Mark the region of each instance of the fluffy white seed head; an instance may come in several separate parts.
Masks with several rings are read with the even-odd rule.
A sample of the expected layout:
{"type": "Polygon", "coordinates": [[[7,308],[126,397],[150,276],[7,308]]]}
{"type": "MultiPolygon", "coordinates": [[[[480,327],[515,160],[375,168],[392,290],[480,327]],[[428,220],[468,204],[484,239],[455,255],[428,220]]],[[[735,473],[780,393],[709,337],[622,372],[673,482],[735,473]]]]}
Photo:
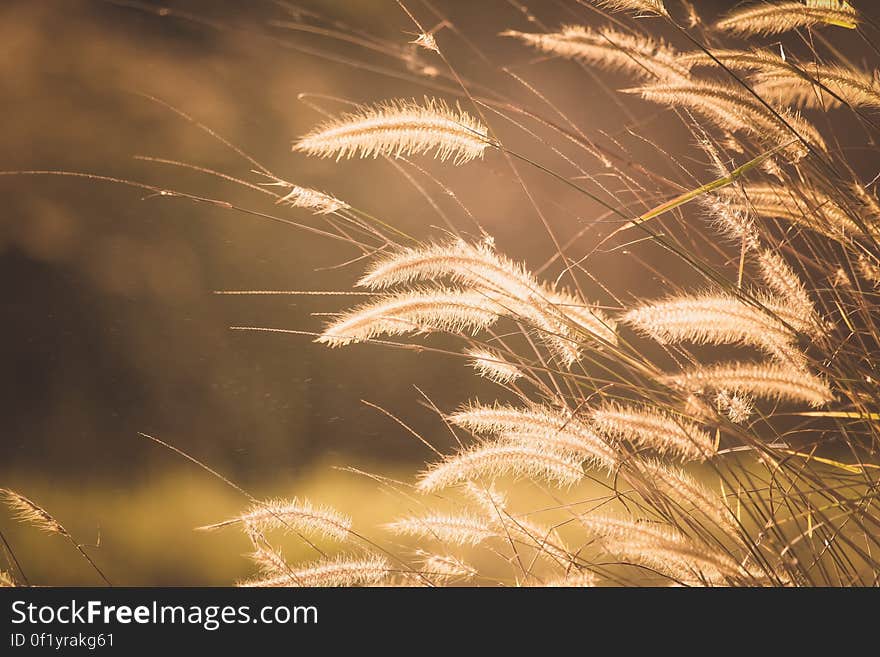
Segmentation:
{"type": "Polygon", "coordinates": [[[490,444],[464,450],[430,466],[420,477],[416,487],[423,493],[434,492],[475,479],[490,479],[502,476],[510,476],[540,480],[562,487],[568,487],[583,479],[584,472],[579,460],[569,456],[527,446],[500,444],[490,444]]]}
{"type": "Polygon", "coordinates": [[[611,471],[617,466],[617,454],[605,439],[570,413],[561,412],[547,406],[524,408],[502,405],[489,406],[473,405],[447,416],[447,420],[454,425],[482,434],[495,435],[501,442],[530,446],[535,449],[544,449],[574,455],[592,465],[611,471]]]}
{"type": "Polygon", "coordinates": [[[628,440],[638,447],[652,450],[658,453],[677,457],[683,460],[703,460],[715,453],[715,446],[710,434],[694,423],[682,417],[663,410],[643,405],[628,405],[608,402],[592,410],[591,417],[594,427],[599,431],[615,438],[628,440]]]}
{"type": "Polygon", "coordinates": [[[731,203],[737,205],[759,217],[784,220],[805,228],[812,230],[839,241],[845,241],[850,235],[858,235],[862,233],[860,228],[842,207],[829,196],[813,186],[791,183],[784,185],[764,183],[748,183],[736,188],[727,188],[717,192],[731,203]]]}
{"type": "Polygon", "coordinates": [[[505,31],[500,35],[515,38],[542,52],[567,59],[573,59],[614,71],[620,70],[643,79],[687,78],[690,69],[679,59],[679,53],[662,41],[605,27],[598,29],[571,25],[553,33],[525,33],[512,30],[505,31]]]}
{"type": "Polygon", "coordinates": [[[664,495],[674,500],[675,504],[688,513],[695,511],[706,517],[730,537],[739,537],[740,530],[731,511],[720,496],[696,480],[681,468],[668,466],[656,460],[646,460],[636,463],[637,469],[664,495]]]}
{"type": "Polygon", "coordinates": [[[812,28],[824,25],[832,25],[853,29],[859,26],[860,20],[859,14],[853,6],[846,1],[834,0],[807,0],[806,3],[795,1],[753,4],[733,11],[715,24],[718,29],[744,35],[757,34],[772,35],[802,28],[812,28]]]}
{"type": "Polygon", "coordinates": [[[451,544],[475,546],[497,535],[486,520],[469,514],[458,514],[454,515],[434,513],[422,516],[408,516],[387,524],[385,528],[395,534],[423,539],[429,539],[451,544]]]}
{"type": "Polygon", "coordinates": [[[438,331],[474,334],[491,326],[499,317],[504,309],[480,292],[443,288],[419,290],[384,296],[378,300],[361,306],[343,315],[324,329],[316,341],[334,347],[367,341],[381,335],[393,336],[416,332],[424,333],[438,331]]]}
{"type": "Polygon", "coordinates": [[[383,557],[352,558],[346,556],[320,561],[303,568],[298,568],[287,573],[240,582],[238,586],[251,587],[347,587],[373,584],[381,580],[392,572],[388,563],[383,557]]]}
{"type": "Polygon", "coordinates": [[[782,146],[797,140],[784,150],[797,161],[809,152],[799,138],[804,140],[813,147],[823,151],[828,149],[819,131],[799,115],[784,108],[771,111],[751,95],[739,88],[717,82],[701,81],[692,81],[685,83],[663,83],[648,85],[628,91],[639,94],[647,100],[673,107],[686,108],[710,121],[723,130],[748,134],[766,146],[782,146]]]}
{"type": "Polygon", "coordinates": [[[797,274],[778,253],[771,250],[762,250],[757,256],[760,272],[765,284],[773,291],[774,295],[768,302],[767,307],[778,315],[784,321],[796,329],[809,334],[814,337],[819,337],[825,332],[823,324],[802,280],[797,274]]]}
{"type": "Polygon", "coordinates": [[[705,293],[698,295],[684,295],[641,306],[627,312],[622,319],[642,333],[663,344],[690,342],[697,344],[739,344],[757,347],[770,355],[787,360],[791,354],[796,337],[793,332],[763,309],[748,305],[740,299],[731,295],[705,293]]]}
{"type": "Polygon", "coordinates": [[[522,371],[515,365],[507,361],[496,352],[483,348],[474,347],[468,349],[464,352],[470,357],[470,364],[480,375],[502,385],[513,383],[524,375],[522,371]]]}
{"type": "Polygon", "coordinates": [[[730,199],[710,194],[703,197],[701,202],[707,213],[708,218],[721,234],[744,245],[747,250],[754,250],[760,247],[760,237],[752,214],[746,205],[734,203],[730,199]]]}
{"type": "Polygon", "coordinates": [[[462,164],[481,157],[490,142],[487,129],[483,124],[459,108],[453,109],[441,100],[426,99],[423,105],[409,100],[394,100],[375,105],[361,107],[357,111],[323,123],[295,143],[292,150],[324,158],[332,157],[338,160],[354,157],[397,157],[431,153],[442,161],[450,160],[457,164],[462,164]]]}
{"type": "Polygon", "coordinates": [[[699,367],[663,377],[666,382],[690,392],[701,393],[726,390],[730,392],[774,400],[805,403],[813,407],[821,407],[833,399],[832,394],[827,382],[801,368],[776,362],[758,363],[733,362],[729,363],[699,367]]]}
{"type": "Polygon", "coordinates": [[[470,244],[460,239],[449,243],[401,250],[373,264],[357,285],[377,290],[424,281],[449,280],[475,292],[479,292],[497,303],[505,315],[514,319],[535,332],[564,366],[569,367],[580,358],[581,344],[587,340],[616,343],[615,323],[599,309],[588,305],[572,296],[555,290],[541,283],[523,266],[499,254],[488,243],[470,244]]]}
{"type": "Polygon", "coordinates": [[[827,68],[819,72],[808,67],[808,71],[802,73],[793,71],[783,74],[758,72],[752,76],[754,90],[763,97],[775,103],[800,108],[826,110],[838,107],[845,103],[853,107],[875,108],[880,106],[880,94],[875,79],[867,73],[827,68]]]}
{"type": "Polygon", "coordinates": [[[747,574],[732,558],[703,542],[697,543],[674,528],[652,522],[587,515],[581,521],[587,530],[599,537],[607,551],[630,563],[644,565],[684,584],[726,585],[744,578],[747,574]]]}
{"type": "Polygon", "coordinates": [[[720,390],[715,397],[715,404],[718,411],[726,415],[730,421],[738,424],[745,422],[751,417],[754,412],[754,402],[752,398],[747,395],[726,390],[720,390]]]}
{"type": "Polygon", "coordinates": [[[317,506],[306,500],[298,500],[270,499],[254,505],[250,510],[235,518],[199,528],[199,530],[208,531],[230,526],[237,526],[253,527],[259,530],[283,529],[289,531],[321,535],[344,542],[348,537],[351,529],[351,518],[335,510],[325,506],[317,506]]]}
{"type": "Polygon", "coordinates": [[[0,496],[11,511],[15,514],[15,518],[21,522],[29,524],[47,533],[69,536],[67,531],[55,518],[39,505],[23,495],[10,489],[0,488],[0,496]]]}
{"type": "Polygon", "coordinates": [[[251,560],[255,563],[263,574],[267,576],[275,576],[289,574],[293,569],[283,556],[280,551],[276,550],[265,545],[260,545],[254,552],[248,555],[251,560]]]}
{"type": "Polygon", "coordinates": [[[629,11],[641,15],[655,15],[668,16],[668,12],[664,4],[663,0],[593,0],[594,3],[604,8],[614,11],[629,11]]]}
{"type": "Polygon", "coordinates": [[[292,184],[287,194],[278,200],[278,203],[311,210],[317,214],[331,214],[351,207],[348,204],[332,196],[310,188],[305,188],[292,184]]]}

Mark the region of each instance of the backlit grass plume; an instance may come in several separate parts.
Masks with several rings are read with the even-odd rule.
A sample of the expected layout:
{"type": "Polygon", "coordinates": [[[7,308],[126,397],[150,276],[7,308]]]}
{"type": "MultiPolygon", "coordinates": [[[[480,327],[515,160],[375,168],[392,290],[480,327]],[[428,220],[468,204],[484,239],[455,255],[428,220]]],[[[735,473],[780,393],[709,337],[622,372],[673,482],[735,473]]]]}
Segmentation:
{"type": "Polygon", "coordinates": [[[305,567],[271,576],[242,581],[238,584],[244,587],[347,587],[374,584],[392,573],[386,560],[380,557],[356,558],[348,558],[342,557],[313,563],[305,567]]]}
{"type": "MultiPolygon", "coordinates": [[[[830,195],[818,188],[797,183],[782,185],[774,183],[755,183],[743,185],[741,189],[728,189],[721,192],[731,203],[738,205],[743,212],[751,212],[760,217],[784,220],[839,241],[846,241],[865,232],[853,217],[853,211],[864,210],[860,202],[851,203],[846,210],[830,195]]],[[[873,220],[865,214],[861,215],[870,233],[876,232],[873,220]]]]}
{"type": "Polygon", "coordinates": [[[748,573],[730,556],[704,543],[692,540],[680,532],[670,527],[647,521],[636,521],[588,515],[580,520],[588,531],[598,537],[609,553],[635,563],[641,564],[657,571],[675,582],[692,585],[726,586],[737,583],[746,585],[751,579],[748,573]]]}
{"type": "Polygon", "coordinates": [[[449,515],[431,514],[424,516],[415,516],[405,517],[388,524],[387,528],[395,534],[413,536],[418,538],[438,541],[455,545],[469,545],[474,546],[499,535],[491,529],[490,523],[481,518],[471,515],[449,515]]]}
{"type": "Polygon", "coordinates": [[[735,71],[744,71],[756,92],[763,98],[781,104],[823,110],[838,107],[845,103],[854,107],[877,108],[880,104],[880,87],[875,73],[848,66],[822,64],[814,61],[800,61],[763,49],[747,50],[712,50],[708,52],[698,52],[681,56],[681,65],[690,68],[701,66],[715,67],[720,65],[735,71]]]}
{"type": "Polygon", "coordinates": [[[21,522],[29,524],[49,534],[58,534],[66,537],[70,534],[56,519],[40,506],[21,494],[8,489],[0,489],[0,493],[9,509],[15,513],[15,518],[21,522]]]}
{"type": "Polygon", "coordinates": [[[486,349],[478,348],[469,348],[464,351],[471,359],[471,366],[481,375],[500,384],[507,384],[512,383],[519,379],[523,376],[523,372],[516,366],[507,361],[495,352],[486,349]]]}
{"type": "Polygon", "coordinates": [[[738,87],[703,81],[683,84],[654,84],[631,90],[647,100],[675,107],[686,108],[710,121],[724,130],[746,134],[766,145],[780,146],[795,140],[799,142],[788,149],[797,159],[807,154],[804,145],[822,150],[828,149],[818,130],[802,117],[783,108],[773,111],[738,87]]]}
{"type": "Polygon", "coordinates": [[[801,28],[810,28],[825,25],[830,25],[853,29],[859,26],[860,20],[859,14],[852,5],[844,0],[808,0],[804,2],[797,1],[757,3],[734,10],[724,18],[716,23],[717,29],[740,34],[777,34],[801,28]]]}
{"type": "Polygon", "coordinates": [[[568,452],[603,468],[610,469],[616,465],[617,454],[599,434],[576,417],[570,417],[546,407],[518,408],[507,406],[486,406],[472,405],[448,416],[447,420],[451,423],[479,434],[487,434],[499,437],[501,442],[529,444],[538,449],[544,448],[559,452],[568,452]]]}
{"type": "Polygon", "coordinates": [[[624,321],[661,343],[692,342],[698,344],[743,344],[756,347],[768,354],[785,359],[790,353],[796,336],[780,322],[763,310],[747,304],[737,297],[704,293],[673,298],[639,307],[629,311],[623,317],[624,321]]]}
{"type": "Polygon", "coordinates": [[[380,335],[397,335],[414,332],[444,331],[451,332],[475,332],[487,328],[497,320],[504,308],[479,292],[439,288],[387,296],[376,302],[362,306],[344,315],[325,329],[316,341],[332,346],[340,346],[365,341],[380,335]]]}
{"type": "Polygon", "coordinates": [[[306,500],[293,500],[273,499],[256,504],[248,511],[235,518],[197,528],[203,531],[209,531],[231,526],[251,526],[261,530],[278,529],[323,535],[341,541],[347,540],[351,527],[351,519],[328,507],[315,506],[306,500]]]}
{"type": "Polygon", "coordinates": [[[875,74],[837,65],[831,66],[823,66],[810,63],[797,68],[768,70],[759,70],[752,76],[756,91],[765,97],[784,104],[815,109],[832,108],[845,104],[857,108],[869,108],[875,110],[880,108],[880,85],[875,74]]]}
{"type": "Polygon", "coordinates": [[[821,337],[825,331],[825,327],[803,281],[777,252],[766,248],[757,255],[757,260],[763,281],[775,293],[775,298],[766,298],[765,302],[770,312],[778,313],[782,321],[796,329],[817,338],[821,337]]]}
{"type": "Polygon", "coordinates": [[[616,403],[606,403],[590,411],[591,421],[598,431],[611,437],[628,440],[638,447],[649,449],[665,456],[672,456],[686,460],[704,460],[715,452],[714,442],[708,432],[686,418],[646,406],[625,405],[616,403]]]}
{"type": "Polygon", "coordinates": [[[663,1],[664,0],[593,0],[594,3],[604,8],[614,11],[631,11],[640,14],[668,16],[668,12],[663,1]]]}
{"type": "MultiPolygon", "coordinates": [[[[106,586],[112,586],[111,582],[85,550],[85,546],[77,541],[69,531],[44,508],[22,494],[6,488],[0,488],[0,495],[8,508],[15,514],[15,518],[21,522],[32,526],[46,533],[60,536],[67,540],[103,582],[106,586]]],[[[8,544],[4,542],[8,550],[8,544]]]]}
{"type": "Polygon", "coordinates": [[[607,70],[621,70],[640,78],[649,79],[688,78],[689,67],[675,50],[661,41],[608,28],[599,30],[573,25],[564,27],[557,33],[525,33],[512,30],[505,31],[500,35],[515,38],[542,52],[564,58],[582,61],[607,70]]]}
{"type": "Polygon", "coordinates": [[[697,367],[675,374],[667,375],[666,381],[692,392],[719,391],[723,390],[748,394],[767,399],[789,401],[808,405],[815,408],[821,407],[832,400],[832,393],[827,383],[820,378],[802,369],[790,365],[771,362],[765,363],[729,363],[697,367]]]}
{"type": "Polygon", "coordinates": [[[404,249],[375,263],[358,282],[359,286],[379,290],[408,285],[422,281],[448,280],[483,294],[503,314],[520,318],[529,325],[565,365],[571,365],[580,358],[582,342],[587,339],[614,344],[616,340],[615,321],[597,307],[559,291],[539,281],[522,266],[499,254],[488,243],[470,244],[460,239],[450,243],[404,249]]]}
{"type": "Polygon", "coordinates": [[[297,207],[313,210],[316,214],[331,214],[345,209],[349,209],[350,206],[336,198],[313,189],[301,187],[297,185],[291,185],[288,192],[277,202],[297,207]]]}
{"type": "Polygon", "coordinates": [[[296,142],[292,149],[314,156],[339,160],[353,157],[406,156],[430,153],[442,161],[451,160],[456,164],[462,164],[481,157],[490,142],[486,127],[464,111],[451,108],[442,100],[426,99],[423,105],[409,100],[396,100],[364,107],[322,124],[296,142]]]}
{"type": "Polygon", "coordinates": [[[556,450],[513,444],[490,444],[464,450],[430,466],[420,477],[416,488],[423,492],[434,492],[473,480],[490,479],[505,475],[523,478],[536,478],[561,487],[570,486],[580,481],[585,476],[580,461],[574,457],[556,450]]]}

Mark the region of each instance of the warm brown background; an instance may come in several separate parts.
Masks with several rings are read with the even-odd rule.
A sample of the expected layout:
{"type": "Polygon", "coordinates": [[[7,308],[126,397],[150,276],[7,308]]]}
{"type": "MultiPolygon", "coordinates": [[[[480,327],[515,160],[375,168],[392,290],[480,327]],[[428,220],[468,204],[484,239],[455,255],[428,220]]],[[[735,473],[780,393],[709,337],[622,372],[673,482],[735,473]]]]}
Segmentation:
{"type": "MultiPolygon", "coordinates": [[[[483,390],[458,361],[364,346],[334,351],[312,345],[306,337],[229,332],[237,324],[314,330],[322,321],[309,313],[338,310],[342,300],[286,297],[217,297],[217,289],[347,289],[361,267],[322,271],[355,255],[353,249],[278,224],[177,199],[145,198],[135,189],[75,179],[0,177],[0,293],[3,299],[0,485],[13,487],[45,504],[89,542],[100,524],[104,548],[94,554],[121,583],[228,583],[246,567],[238,557],[244,546],[224,538],[195,536],[188,529],[234,511],[243,503],[214,480],[137,435],[139,431],[160,436],[262,494],[313,493],[332,498],[366,521],[384,501],[366,497],[373,488],[340,475],[317,477],[312,464],[349,463],[397,473],[426,457],[425,449],[387,418],[360,403],[363,398],[390,409],[443,444],[446,439],[429,413],[417,406],[416,383],[442,408],[450,408],[483,390]]],[[[358,70],[297,51],[310,47],[403,71],[397,61],[353,46],[271,26],[271,20],[291,20],[279,2],[179,1],[167,6],[208,20],[208,25],[96,1],[6,0],[0,10],[0,169],[61,169],[110,175],[220,198],[317,226],[321,222],[300,211],[274,208],[258,195],[201,174],[131,159],[137,154],[176,159],[258,182],[249,165],[183,119],[135,93],[153,94],[207,124],[288,180],[332,192],[416,235],[429,235],[440,221],[418,193],[381,160],[333,165],[290,153],[290,142],[321,118],[296,98],[303,91],[360,101],[426,93],[419,85],[358,70]]],[[[689,139],[670,114],[631,100],[625,113],[600,86],[569,62],[536,62],[532,53],[494,35],[503,28],[530,29],[520,13],[503,0],[439,0],[437,6],[490,57],[524,75],[592,136],[604,131],[621,137],[646,165],[672,172],[666,157],[623,133],[634,120],[670,152],[682,152],[689,139]]],[[[429,164],[496,237],[502,250],[539,265],[553,250],[501,160],[490,154],[486,161],[456,170],[429,164]]],[[[90,582],[90,576],[62,546],[15,525],[3,513],[0,528],[29,552],[25,567],[37,582],[90,582]]],[[[300,3],[324,14],[363,27],[399,44],[412,39],[413,26],[392,0],[300,3]]],[[[528,175],[559,234],[569,236],[596,218],[598,208],[546,178],[528,175]]],[[[438,36],[462,72],[539,108],[540,104],[497,71],[482,64],[445,29],[438,36]]],[[[618,252],[594,258],[590,268],[622,294],[661,289],[618,252]]],[[[526,3],[547,25],[595,21],[595,14],[568,0],[526,3]]],[[[853,157],[868,170],[877,167],[876,153],[853,127],[853,157]]],[[[546,149],[511,132],[515,144],[547,161],[546,149]]],[[[697,2],[708,17],[731,2],[697,2]]],[[[600,224],[586,237],[585,247],[611,228],[600,224]]],[[[414,0],[411,7],[431,26],[430,12],[414,0]]],[[[466,225],[453,204],[440,200],[461,226],[466,225]]],[[[596,172],[600,165],[582,157],[583,167],[596,172]]],[[[345,106],[322,100],[332,112],[345,106]]]]}

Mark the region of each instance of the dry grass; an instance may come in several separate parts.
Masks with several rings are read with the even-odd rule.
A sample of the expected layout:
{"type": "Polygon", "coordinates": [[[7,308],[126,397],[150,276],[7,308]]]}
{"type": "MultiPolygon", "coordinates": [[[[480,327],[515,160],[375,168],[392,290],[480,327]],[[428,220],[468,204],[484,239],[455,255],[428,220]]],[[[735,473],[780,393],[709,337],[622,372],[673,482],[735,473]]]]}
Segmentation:
{"type": "MultiPolygon", "coordinates": [[[[690,130],[697,148],[670,156],[674,161],[701,158],[688,187],[664,187],[621,155],[602,172],[603,184],[549,139],[538,153],[519,153],[506,146],[503,129],[546,130],[590,158],[598,151],[588,126],[576,127],[548,99],[549,113],[518,111],[518,99],[477,97],[451,62],[457,39],[448,31],[422,39],[434,58],[427,85],[440,73],[464,110],[439,99],[381,101],[320,125],[293,145],[297,152],[324,158],[381,157],[443,185],[443,170],[431,175],[409,160],[429,153],[448,166],[504,168],[506,180],[519,187],[557,249],[554,259],[541,268],[509,259],[484,230],[469,238],[474,219],[467,212],[442,235],[409,236],[351,204],[293,185],[275,200],[317,211],[331,234],[359,252],[348,265],[366,270],[353,284],[375,297],[338,315],[320,332],[300,331],[333,348],[360,342],[457,358],[494,384],[499,403],[473,403],[449,415],[435,407],[438,428],[453,435],[459,449],[444,456],[422,435],[417,437],[438,453],[421,473],[401,482],[375,475],[376,484],[412,508],[386,526],[411,544],[379,539],[332,509],[294,501],[263,502],[220,526],[241,526],[260,572],[244,585],[442,585],[453,583],[520,585],[875,586],[880,580],[880,510],[878,506],[880,423],[874,364],[880,345],[876,287],[880,278],[877,196],[834,146],[837,121],[855,121],[871,132],[878,127],[860,111],[876,105],[875,74],[845,70],[832,50],[813,40],[796,68],[765,53],[760,35],[817,29],[862,29],[859,13],[846,2],[783,2],[742,7],[723,19],[709,33],[687,32],[664,2],[607,1],[598,6],[652,17],[648,23],[613,17],[637,37],[606,27],[571,26],[545,33],[502,32],[539,51],[632,76],[635,86],[620,102],[667,110],[690,130]],[[635,299],[589,272],[589,255],[559,241],[520,171],[524,165],[605,206],[620,226],[605,242],[639,236],[686,268],[689,278],[671,272],[665,300],[635,299]],[[271,543],[273,530],[293,531],[308,546],[317,537],[346,539],[345,553],[293,564],[271,543]],[[634,31],[657,25],[671,29],[682,44],[674,46],[634,31]],[[531,487],[530,508],[519,510],[508,500],[519,481],[531,487]],[[836,102],[807,102],[813,93],[836,102]],[[415,332],[413,342],[390,340],[415,332]]],[[[649,128],[639,138],[655,143],[649,128]]]]}

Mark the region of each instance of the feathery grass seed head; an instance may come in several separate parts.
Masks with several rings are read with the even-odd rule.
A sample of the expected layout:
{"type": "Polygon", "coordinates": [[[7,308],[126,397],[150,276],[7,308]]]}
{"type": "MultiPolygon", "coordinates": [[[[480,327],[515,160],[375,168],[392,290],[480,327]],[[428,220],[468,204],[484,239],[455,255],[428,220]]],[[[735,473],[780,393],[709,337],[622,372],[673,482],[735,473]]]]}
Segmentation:
{"type": "Polygon", "coordinates": [[[620,70],[647,79],[687,78],[689,70],[680,60],[676,51],[665,43],[644,36],[626,33],[606,27],[598,29],[572,25],[563,27],[558,33],[526,33],[510,30],[501,33],[502,36],[513,37],[542,52],[567,59],[573,59],[598,66],[604,69],[614,71],[620,70]]]}
{"type": "Polygon", "coordinates": [[[681,507],[687,511],[694,509],[710,519],[729,536],[738,537],[739,529],[730,510],[720,496],[709,489],[680,468],[670,467],[656,460],[639,461],[636,468],[649,477],[651,482],[661,493],[670,497],[681,507]]]}
{"type": "Polygon", "coordinates": [[[790,352],[796,336],[782,324],[766,312],[745,303],[737,297],[717,294],[706,293],[699,295],[685,295],[646,305],[628,311],[621,319],[642,333],[665,345],[688,341],[697,344],[742,344],[757,347],[770,355],[785,358],[790,352]]]}
{"type": "Polygon", "coordinates": [[[675,456],[684,460],[703,460],[715,453],[714,443],[710,435],[696,424],[664,410],[644,405],[625,405],[609,402],[591,410],[591,418],[593,425],[598,431],[615,438],[628,440],[638,447],[650,449],[661,454],[675,456]]]}
{"type": "Polygon", "coordinates": [[[694,584],[725,585],[744,577],[744,571],[732,558],[703,542],[697,543],[677,530],[657,523],[588,515],[580,519],[587,530],[599,536],[606,550],[629,562],[644,565],[683,583],[694,584]]]}
{"type": "Polygon", "coordinates": [[[423,516],[408,516],[385,525],[386,529],[398,535],[412,536],[418,538],[435,540],[445,543],[475,546],[497,535],[484,519],[468,514],[450,515],[437,513],[423,516]]]}
{"type": "Polygon", "coordinates": [[[490,326],[498,319],[503,309],[480,292],[441,288],[411,291],[382,297],[377,301],[360,306],[345,314],[328,326],[315,341],[334,347],[367,341],[380,335],[400,335],[413,332],[445,331],[455,333],[468,332],[473,334],[490,326]]]}
{"type": "Polygon", "coordinates": [[[351,207],[348,204],[332,196],[316,190],[295,185],[291,185],[288,193],[276,202],[280,204],[286,204],[291,206],[313,210],[317,214],[331,214],[351,207]]]}
{"type": "Polygon", "coordinates": [[[343,542],[348,538],[351,527],[351,518],[325,506],[315,506],[307,500],[297,500],[271,499],[254,505],[250,510],[235,518],[199,528],[199,530],[208,531],[240,524],[246,528],[251,527],[258,531],[276,529],[317,534],[343,542]]]}
{"type": "Polygon", "coordinates": [[[425,247],[403,249],[392,255],[373,264],[359,282],[359,286],[380,290],[424,280],[448,279],[474,292],[480,292],[503,308],[505,314],[538,332],[540,339],[567,368],[580,358],[580,344],[584,336],[616,343],[614,323],[599,310],[588,306],[571,296],[558,292],[539,282],[524,267],[495,252],[491,244],[483,242],[474,246],[460,239],[450,243],[425,247]]]}
{"type": "MultiPolygon", "coordinates": [[[[749,94],[738,88],[717,82],[703,81],[692,81],[685,83],[657,83],[626,91],[640,94],[644,99],[669,106],[686,108],[713,122],[721,129],[749,134],[758,140],[777,147],[786,144],[800,137],[813,147],[823,151],[827,150],[826,143],[816,128],[799,115],[784,108],[771,111],[749,94]]],[[[809,152],[799,140],[785,148],[786,152],[797,161],[801,159],[809,152]]]]}
{"type": "Polygon", "coordinates": [[[697,367],[663,377],[666,383],[680,387],[690,392],[701,393],[708,391],[726,391],[774,400],[800,402],[816,408],[823,406],[834,398],[827,382],[801,368],[776,362],[758,363],[733,362],[729,363],[697,367]]]}
{"type": "Polygon", "coordinates": [[[795,1],[753,4],[734,10],[715,24],[718,29],[742,35],[758,34],[765,35],[772,35],[802,28],[812,28],[824,25],[833,25],[850,29],[856,29],[860,22],[859,14],[853,6],[844,0],[808,0],[804,3],[795,1]]]}
{"type": "Polygon", "coordinates": [[[618,459],[615,450],[599,435],[579,419],[546,406],[538,406],[527,408],[500,405],[490,406],[473,405],[447,416],[447,420],[454,425],[479,433],[494,434],[503,443],[529,445],[536,449],[546,449],[576,455],[592,464],[610,471],[616,467],[618,459]]]}
{"type": "Polygon", "coordinates": [[[702,203],[707,212],[709,218],[717,230],[723,235],[729,238],[734,239],[743,244],[747,250],[754,250],[760,247],[760,239],[755,221],[748,207],[741,204],[735,204],[731,200],[717,195],[711,194],[703,197],[702,203]]]}
{"type": "Polygon", "coordinates": [[[303,568],[299,568],[290,572],[269,577],[240,582],[238,586],[251,587],[288,587],[292,586],[315,587],[347,587],[373,584],[381,580],[391,572],[390,566],[384,558],[377,557],[353,558],[343,557],[323,560],[303,568]]]}
{"type": "Polygon", "coordinates": [[[583,479],[584,473],[580,461],[572,457],[529,446],[498,444],[490,444],[463,450],[431,466],[421,475],[416,487],[423,493],[434,492],[472,480],[508,476],[541,480],[562,487],[571,486],[583,479]]]}
{"type": "Polygon", "coordinates": [[[507,361],[495,352],[487,349],[476,348],[468,348],[465,352],[471,359],[470,364],[480,375],[502,385],[513,383],[524,375],[522,371],[515,365],[507,361]]]}
{"type": "Polygon", "coordinates": [[[668,16],[668,12],[664,4],[663,0],[593,0],[593,2],[603,8],[613,11],[630,11],[642,14],[668,16]]]}
{"type": "Polygon", "coordinates": [[[20,493],[0,487],[0,494],[9,509],[14,512],[15,519],[21,522],[29,524],[47,533],[69,536],[67,530],[50,514],[43,508],[20,493]]]}
{"type": "Polygon", "coordinates": [[[738,424],[745,422],[751,417],[754,412],[754,402],[749,396],[726,390],[720,390],[715,397],[715,404],[718,411],[726,415],[731,422],[738,424]]]}
{"type": "Polygon", "coordinates": [[[482,157],[485,149],[490,144],[487,128],[461,109],[451,109],[443,100],[427,99],[423,105],[409,100],[394,100],[375,105],[361,107],[355,113],[348,113],[320,125],[295,143],[292,150],[323,158],[332,157],[338,160],[354,157],[400,157],[434,152],[434,156],[442,161],[451,160],[458,165],[482,157]]]}

